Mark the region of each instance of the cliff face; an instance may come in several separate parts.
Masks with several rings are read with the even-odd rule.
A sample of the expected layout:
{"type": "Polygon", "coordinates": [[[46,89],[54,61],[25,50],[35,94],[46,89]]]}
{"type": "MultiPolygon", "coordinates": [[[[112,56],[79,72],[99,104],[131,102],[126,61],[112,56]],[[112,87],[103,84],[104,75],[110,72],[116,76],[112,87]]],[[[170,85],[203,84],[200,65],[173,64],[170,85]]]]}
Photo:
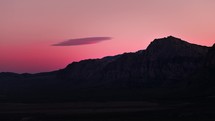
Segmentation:
{"type": "Polygon", "coordinates": [[[146,50],[147,54],[148,71],[147,69],[148,74],[152,81],[153,80],[162,80],[162,83],[166,83],[166,87],[169,84],[173,84],[176,82],[181,81],[185,79],[197,70],[203,67],[204,59],[207,53],[209,48],[207,47],[197,45],[188,43],[188,42],[182,40],[171,36],[168,36],[170,37],[160,39],[156,39],[150,44],[146,50]]]}
{"type": "Polygon", "coordinates": [[[147,94],[151,96],[162,95],[165,93],[169,94],[172,90],[176,90],[179,94],[182,89],[185,91],[190,91],[190,89],[196,90],[210,87],[206,92],[214,93],[213,89],[215,85],[213,81],[215,73],[214,74],[215,62],[215,45],[212,47],[208,47],[192,44],[175,37],[170,36],[165,38],[157,39],[150,43],[146,50],[142,50],[134,53],[125,53],[120,55],[107,57],[100,59],[91,59],[78,62],[74,62],[70,64],[64,69],[52,72],[36,74],[27,74],[21,75],[10,73],[4,73],[0,74],[0,95],[7,95],[36,98],[43,98],[51,96],[53,98],[57,98],[87,99],[95,98],[95,100],[102,97],[106,99],[109,98],[113,98],[118,99],[123,97],[126,98],[138,99],[147,96],[147,94]]]}

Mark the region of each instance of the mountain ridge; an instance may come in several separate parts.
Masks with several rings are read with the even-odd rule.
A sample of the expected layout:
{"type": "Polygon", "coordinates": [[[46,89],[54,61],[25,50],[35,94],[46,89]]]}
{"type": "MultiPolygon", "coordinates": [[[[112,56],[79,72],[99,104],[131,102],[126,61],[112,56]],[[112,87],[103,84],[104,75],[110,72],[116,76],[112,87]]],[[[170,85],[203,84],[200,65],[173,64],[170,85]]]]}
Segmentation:
{"type": "Polygon", "coordinates": [[[51,72],[31,74],[0,73],[0,95],[5,95],[5,98],[0,100],[22,99],[26,101],[31,100],[57,99],[62,100],[138,100],[143,100],[149,97],[157,98],[169,96],[174,96],[175,93],[179,94],[183,97],[187,97],[188,95],[185,91],[191,92],[189,95],[198,95],[190,89],[199,88],[206,90],[205,87],[210,87],[207,85],[211,84],[210,89],[212,90],[215,86],[215,85],[212,81],[214,78],[213,73],[209,68],[214,68],[214,50],[215,46],[209,47],[192,44],[178,38],[171,36],[163,38],[156,39],[150,43],[150,44],[145,50],[141,50],[133,53],[126,53],[114,56],[109,56],[99,59],[89,59],[71,63],[66,68],[51,72]],[[209,78],[207,84],[201,85],[204,82],[204,78],[209,78]],[[207,77],[202,74],[198,73],[206,73],[207,77]],[[195,81],[196,77],[200,81],[195,81]]]}

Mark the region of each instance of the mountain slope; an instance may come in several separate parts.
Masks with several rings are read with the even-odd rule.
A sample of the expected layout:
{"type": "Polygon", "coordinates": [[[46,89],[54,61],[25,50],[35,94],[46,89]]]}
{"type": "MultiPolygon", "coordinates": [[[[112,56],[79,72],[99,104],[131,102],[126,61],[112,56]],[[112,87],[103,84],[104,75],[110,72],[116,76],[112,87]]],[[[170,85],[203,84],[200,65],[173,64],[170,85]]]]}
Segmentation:
{"type": "Polygon", "coordinates": [[[39,101],[46,100],[97,100],[143,100],[149,97],[158,98],[168,96],[172,96],[175,94],[186,95],[186,91],[192,92],[191,89],[203,89],[201,84],[206,80],[210,80],[204,88],[210,85],[211,91],[215,86],[212,82],[214,72],[208,69],[214,69],[214,47],[208,47],[192,44],[178,38],[171,36],[164,38],[156,39],[148,46],[146,50],[142,50],[135,53],[126,53],[111,57],[107,57],[100,59],[91,59],[78,62],[74,62],[70,64],[64,69],[52,72],[33,74],[26,74],[20,75],[16,74],[4,73],[0,73],[0,87],[2,100],[20,99],[20,101],[33,100],[39,101]],[[204,69],[206,74],[202,75],[204,69]],[[194,81],[198,78],[198,81],[194,81]]]}

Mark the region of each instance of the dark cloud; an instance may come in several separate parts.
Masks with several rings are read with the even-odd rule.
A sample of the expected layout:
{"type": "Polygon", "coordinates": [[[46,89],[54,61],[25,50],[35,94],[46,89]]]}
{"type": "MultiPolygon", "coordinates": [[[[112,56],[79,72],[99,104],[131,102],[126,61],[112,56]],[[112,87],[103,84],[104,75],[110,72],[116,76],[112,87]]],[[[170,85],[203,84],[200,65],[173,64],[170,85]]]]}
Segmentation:
{"type": "Polygon", "coordinates": [[[56,44],[51,45],[54,46],[73,46],[82,45],[89,44],[93,44],[104,41],[109,40],[112,38],[110,37],[90,37],[86,38],[80,38],[67,40],[56,44]]]}

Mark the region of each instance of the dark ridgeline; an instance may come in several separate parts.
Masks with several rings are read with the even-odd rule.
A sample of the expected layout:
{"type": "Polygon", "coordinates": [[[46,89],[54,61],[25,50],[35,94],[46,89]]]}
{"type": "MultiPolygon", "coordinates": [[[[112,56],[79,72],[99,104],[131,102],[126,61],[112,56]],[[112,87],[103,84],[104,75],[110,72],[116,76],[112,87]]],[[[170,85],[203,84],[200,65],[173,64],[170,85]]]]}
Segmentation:
{"type": "Polygon", "coordinates": [[[177,38],[170,36],[166,38],[156,39],[148,46],[146,50],[141,50],[134,53],[125,53],[120,55],[105,57],[101,59],[91,59],[78,62],[74,62],[70,64],[64,69],[56,71],[36,74],[26,74],[4,73],[0,73],[0,93],[1,101],[17,101],[21,102],[32,101],[80,101],[96,101],[127,100],[143,100],[151,98],[162,98],[172,96],[174,97],[176,93],[183,97],[184,96],[194,95],[198,95],[197,91],[201,88],[201,92],[206,94],[208,89],[215,87],[212,80],[214,79],[214,74],[211,70],[214,64],[214,47],[208,47],[192,44],[177,38]],[[196,91],[192,91],[195,87],[196,91]]]}
{"type": "Polygon", "coordinates": [[[132,101],[139,101],[166,102],[180,102],[193,101],[195,105],[191,105],[194,107],[198,104],[209,104],[204,107],[215,106],[215,105],[210,102],[214,102],[215,90],[215,46],[209,47],[192,44],[175,37],[170,36],[165,38],[156,39],[148,46],[146,50],[141,50],[134,53],[126,53],[119,55],[105,57],[101,59],[91,59],[78,62],[74,62],[70,64],[65,68],[57,71],[34,74],[26,74],[4,73],[0,73],[0,101],[3,102],[41,103],[66,102],[93,102],[132,101]]]}

